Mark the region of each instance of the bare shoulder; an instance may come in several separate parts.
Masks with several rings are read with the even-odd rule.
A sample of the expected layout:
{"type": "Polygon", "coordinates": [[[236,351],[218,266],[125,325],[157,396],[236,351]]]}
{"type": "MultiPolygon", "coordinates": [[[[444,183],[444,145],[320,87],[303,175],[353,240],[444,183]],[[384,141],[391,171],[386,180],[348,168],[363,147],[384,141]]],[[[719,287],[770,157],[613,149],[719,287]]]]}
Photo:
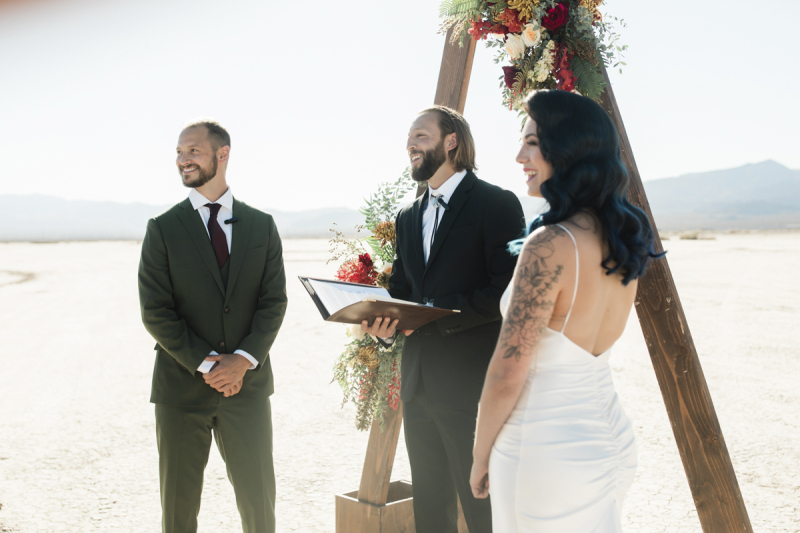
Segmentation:
{"type": "Polygon", "coordinates": [[[562,279],[566,271],[574,271],[574,248],[569,234],[562,228],[558,226],[544,226],[534,231],[526,238],[519,257],[515,284],[518,292],[522,290],[527,291],[530,295],[540,298],[555,298],[560,290],[562,279]]]}
{"type": "Polygon", "coordinates": [[[550,266],[549,263],[564,265],[564,261],[574,256],[574,246],[571,237],[563,228],[557,225],[549,225],[538,228],[527,237],[523,245],[519,261],[527,263],[540,263],[544,266],[550,266]]]}

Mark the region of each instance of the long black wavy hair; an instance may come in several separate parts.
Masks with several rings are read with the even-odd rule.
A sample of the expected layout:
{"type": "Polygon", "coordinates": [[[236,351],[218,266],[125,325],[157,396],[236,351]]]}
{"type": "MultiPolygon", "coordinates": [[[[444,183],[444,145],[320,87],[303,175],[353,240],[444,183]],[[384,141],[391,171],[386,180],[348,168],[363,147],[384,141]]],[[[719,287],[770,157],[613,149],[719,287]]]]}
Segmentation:
{"type": "MultiPolygon", "coordinates": [[[[664,256],[654,252],[654,232],[645,213],[626,199],[630,178],[620,156],[618,134],[610,118],[600,105],[588,98],[560,90],[536,91],[526,102],[527,113],[536,123],[540,150],[543,157],[553,168],[552,176],[541,185],[540,190],[550,209],[531,223],[528,233],[542,226],[559,223],[580,212],[586,212],[595,216],[602,227],[609,251],[601,263],[608,275],[619,273],[623,278],[622,283],[626,285],[643,274],[649,259],[664,256]]],[[[524,239],[511,242],[509,248],[514,255],[520,253],[524,239]]]]}

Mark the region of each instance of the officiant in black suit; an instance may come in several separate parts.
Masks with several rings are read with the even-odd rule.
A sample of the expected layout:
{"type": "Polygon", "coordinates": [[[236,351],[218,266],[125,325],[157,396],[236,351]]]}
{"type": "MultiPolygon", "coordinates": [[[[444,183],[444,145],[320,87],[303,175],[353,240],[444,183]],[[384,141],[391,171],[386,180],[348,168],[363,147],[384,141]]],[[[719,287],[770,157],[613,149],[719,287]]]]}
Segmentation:
{"type": "MultiPolygon", "coordinates": [[[[456,533],[458,494],[470,533],[491,532],[490,500],[475,500],[469,485],[475,425],[479,400],[487,368],[501,328],[500,298],[512,277],[516,259],[507,252],[507,244],[524,230],[524,215],[518,198],[512,193],[476,178],[474,141],[464,116],[449,108],[437,106],[421,111],[410,128],[407,145],[414,180],[427,183],[427,191],[410,205],[401,210],[396,220],[397,250],[389,283],[391,297],[461,311],[407,333],[402,356],[401,397],[404,409],[404,428],[411,469],[416,533],[456,533]]],[[[393,337],[395,321],[377,319],[370,328],[365,322],[361,327],[377,337],[393,337]]]]}

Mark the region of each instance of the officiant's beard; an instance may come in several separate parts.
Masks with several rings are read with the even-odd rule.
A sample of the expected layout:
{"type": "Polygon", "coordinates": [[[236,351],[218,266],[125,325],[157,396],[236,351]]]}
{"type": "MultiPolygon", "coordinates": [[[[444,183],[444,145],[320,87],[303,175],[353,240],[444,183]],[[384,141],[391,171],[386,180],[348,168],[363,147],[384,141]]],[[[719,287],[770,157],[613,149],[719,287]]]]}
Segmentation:
{"type": "Polygon", "coordinates": [[[418,182],[424,182],[429,180],[447,160],[447,154],[444,148],[444,137],[434,149],[423,152],[412,152],[412,155],[417,154],[421,154],[422,156],[420,165],[416,168],[412,168],[412,179],[418,182]]]}
{"type": "Polygon", "coordinates": [[[185,187],[190,188],[197,188],[201,187],[213,179],[217,173],[218,165],[218,161],[215,153],[210,168],[206,169],[198,165],[197,176],[189,181],[184,177],[183,170],[179,168],[179,172],[182,178],[182,181],[185,187]]]}

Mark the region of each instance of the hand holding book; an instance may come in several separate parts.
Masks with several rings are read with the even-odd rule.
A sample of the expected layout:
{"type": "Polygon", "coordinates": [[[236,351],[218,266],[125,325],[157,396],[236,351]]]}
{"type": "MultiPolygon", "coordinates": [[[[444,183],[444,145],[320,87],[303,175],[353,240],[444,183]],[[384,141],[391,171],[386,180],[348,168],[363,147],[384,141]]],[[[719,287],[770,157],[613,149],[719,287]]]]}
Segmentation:
{"type": "MultiPolygon", "coordinates": [[[[396,331],[396,327],[399,323],[399,319],[393,319],[389,317],[376,317],[371,327],[367,320],[363,320],[361,324],[362,331],[376,337],[387,339],[393,337],[396,331]]],[[[414,330],[403,330],[403,333],[407,336],[411,335],[414,330]]]]}
{"type": "MultiPolygon", "coordinates": [[[[377,325],[377,331],[384,333],[396,329],[412,331],[430,322],[460,312],[391,298],[387,290],[380,287],[338,281],[299,277],[321,314],[324,320],[353,324],[361,324],[364,331],[369,332],[376,327],[376,318],[391,319],[392,323],[386,324],[384,319],[377,325]],[[366,320],[367,328],[362,326],[366,320]]],[[[393,336],[393,331],[388,336],[376,335],[384,338],[393,336]]]]}

